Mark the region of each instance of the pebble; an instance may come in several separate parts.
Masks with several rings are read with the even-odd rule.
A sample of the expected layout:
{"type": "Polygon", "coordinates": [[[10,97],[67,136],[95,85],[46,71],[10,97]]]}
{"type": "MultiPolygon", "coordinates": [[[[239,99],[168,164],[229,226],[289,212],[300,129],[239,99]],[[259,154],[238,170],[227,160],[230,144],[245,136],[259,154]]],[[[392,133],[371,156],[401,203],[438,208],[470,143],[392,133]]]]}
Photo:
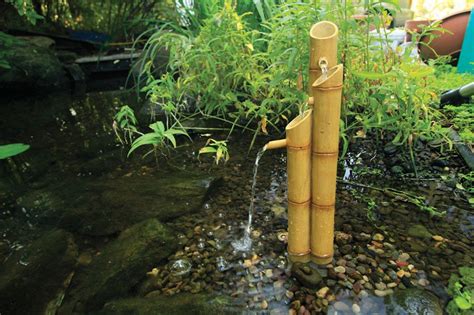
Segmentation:
{"type": "Polygon", "coordinates": [[[334,271],[337,273],[345,273],[346,271],[345,267],[341,266],[338,266],[334,268],[334,271]]]}
{"type": "Polygon", "coordinates": [[[338,301],[334,303],[334,308],[338,311],[345,312],[349,312],[350,310],[349,306],[345,303],[340,301],[338,301]]]}
{"type": "Polygon", "coordinates": [[[383,291],[384,290],[388,287],[387,286],[385,283],[381,282],[377,283],[375,283],[375,287],[379,290],[383,291]]]}
{"type": "Polygon", "coordinates": [[[376,233],[373,237],[372,239],[376,241],[382,241],[384,240],[384,236],[382,234],[378,233],[376,233]]]}
{"type": "Polygon", "coordinates": [[[389,283],[387,285],[388,288],[395,288],[397,285],[397,283],[393,282],[389,283]]]}
{"type": "Polygon", "coordinates": [[[263,309],[267,309],[268,307],[268,302],[265,300],[263,300],[260,305],[261,308],[263,309]]]}
{"type": "Polygon", "coordinates": [[[375,295],[380,297],[384,297],[388,295],[393,293],[393,290],[392,289],[388,289],[386,290],[374,290],[375,295]]]}
{"type": "Polygon", "coordinates": [[[319,298],[323,298],[326,297],[327,294],[330,289],[329,287],[324,287],[320,289],[319,289],[316,294],[319,298]]]}
{"type": "Polygon", "coordinates": [[[433,240],[440,242],[441,242],[445,239],[443,237],[438,235],[434,235],[433,237],[432,235],[433,240]]]}
{"type": "Polygon", "coordinates": [[[361,312],[361,309],[359,305],[355,304],[354,305],[353,303],[352,308],[353,313],[358,314],[361,312]]]}
{"type": "Polygon", "coordinates": [[[398,260],[404,262],[406,262],[409,258],[410,260],[410,255],[407,253],[403,253],[399,255],[398,260]]]}
{"type": "Polygon", "coordinates": [[[267,278],[271,278],[273,275],[273,271],[272,269],[269,269],[265,270],[265,275],[267,278]]]}
{"type": "Polygon", "coordinates": [[[294,295],[294,293],[292,291],[288,290],[287,290],[285,294],[287,298],[292,299],[294,295]]]}
{"type": "Polygon", "coordinates": [[[424,287],[428,285],[429,285],[430,282],[426,279],[419,279],[418,282],[419,285],[424,287]]]}
{"type": "Polygon", "coordinates": [[[398,272],[396,273],[399,278],[401,278],[405,275],[405,271],[403,270],[398,270],[400,271],[396,271],[398,272]]]}

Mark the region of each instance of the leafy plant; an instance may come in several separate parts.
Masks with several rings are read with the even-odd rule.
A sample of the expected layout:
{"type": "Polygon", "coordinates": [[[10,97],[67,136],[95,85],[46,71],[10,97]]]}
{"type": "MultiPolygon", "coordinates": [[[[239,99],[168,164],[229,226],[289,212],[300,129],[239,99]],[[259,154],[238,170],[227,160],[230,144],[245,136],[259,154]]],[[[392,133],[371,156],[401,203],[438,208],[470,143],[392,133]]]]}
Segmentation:
{"type": "Polygon", "coordinates": [[[113,128],[116,135],[120,143],[123,145],[127,143],[130,144],[133,142],[133,135],[139,132],[138,131],[136,126],[138,122],[135,116],[133,109],[126,105],[125,105],[120,108],[119,112],[115,115],[114,119],[113,128]],[[123,140],[120,134],[120,130],[123,134],[123,140]]]}
{"type": "Polygon", "coordinates": [[[170,143],[173,148],[176,148],[176,140],[175,135],[187,135],[186,131],[172,128],[166,129],[164,124],[160,121],[154,123],[149,125],[149,128],[152,129],[152,132],[144,134],[141,133],[141,136],[134,140],[132,144],[131,148],[128,153],[128,156],[139,147],[147,145],[152,145],[153,149],[146,153],[145,156],[160,149],[166,148],[170,143]]]}
{"type": "Polygon", "coordinates": [[[227,145],[227,141],[226,140],[222,141],[218,141],[211,138],[206,142],[206,144],[204,147],[199,150],[199,155],[204,154],[212,154],[214,155],[214,159],[216,164],[219,164],[219,161],[223,160],[224,162],[228,161],[230,157],[228,151],[227,145]]]}
{"type": "Polygon", "coordinates": [[[13,143],[15,144],[0,145],[0,160],[8,158],[22,153],[28,150],[30,147],[29,145],[21,143],[13,143]]]}
{"type": "Polygon", "coordinates": [[[465,314],[471,314],[474,307],[474,268],[468,267],[459,267],[459,274],[452,274],[449,280],[449,283],[447,291],[452,298],[452,299],[448,304],[446,309],[448,314],[452,315],[465,314]]]}
{"type": "Polygon", "coordinates": [[[34,6],[32,0],[5,0],[5,2],[10,4],[14,6],[20,16],[24,16],[31,24],[35,25],[37,21],[43,19],[43,17],[36,12],[34,8],[34,6]]]}

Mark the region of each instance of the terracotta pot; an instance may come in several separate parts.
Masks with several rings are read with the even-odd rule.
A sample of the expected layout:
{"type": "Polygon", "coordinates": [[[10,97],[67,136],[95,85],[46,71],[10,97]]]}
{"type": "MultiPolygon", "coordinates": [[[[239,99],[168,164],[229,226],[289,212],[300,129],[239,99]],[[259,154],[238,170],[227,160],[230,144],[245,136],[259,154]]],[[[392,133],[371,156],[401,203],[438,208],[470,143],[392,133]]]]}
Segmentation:
{"type": "Polygon", "coordinates": [[[425,26],[430,24],[432,22],[429,20],[407,20],[405,23],[406,36],[405,37],[405,42],[411,42],[412,40],[412,33],[417,33],[421,32],[422,28],[425,26]]]}
{"type": "MultiPolygon", "coordinates": [[[[423,60],[434,59],[440,56],[453,56],[453,64],[456,65],[462,46],[471,11],[463,11],[449,16],[441,20],[440,26],[450,32],[443,33],[435,30],[433,34],[440,36],[432,40],[429,47],[420,43],[418,46],[420,54],[423,60]]],[[[425,43],[429,43],[429,36],[423,36],[419,41],[425,43]]]]}

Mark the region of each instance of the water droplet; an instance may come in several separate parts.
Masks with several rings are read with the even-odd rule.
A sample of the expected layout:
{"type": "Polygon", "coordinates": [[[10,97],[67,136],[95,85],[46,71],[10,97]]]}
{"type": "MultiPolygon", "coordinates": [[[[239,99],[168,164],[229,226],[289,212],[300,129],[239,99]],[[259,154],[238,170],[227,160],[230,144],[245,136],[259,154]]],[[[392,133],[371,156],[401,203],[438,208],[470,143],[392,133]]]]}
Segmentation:
{"type": "Polygon", "coordinates": [[[205,203],[204,206],[204,208],[207,209],[205,210],[210,209],[210,207],[209,203],[205,203]]]}
{"type": "Polygon", "coordinates": [[[186,259],[179,259],[181,260],[176,260],[171,266],[170,270],[173,275],[178,276],[184,275],[188,273],[191,269],[192,266],[190,262],[186,259]]]}

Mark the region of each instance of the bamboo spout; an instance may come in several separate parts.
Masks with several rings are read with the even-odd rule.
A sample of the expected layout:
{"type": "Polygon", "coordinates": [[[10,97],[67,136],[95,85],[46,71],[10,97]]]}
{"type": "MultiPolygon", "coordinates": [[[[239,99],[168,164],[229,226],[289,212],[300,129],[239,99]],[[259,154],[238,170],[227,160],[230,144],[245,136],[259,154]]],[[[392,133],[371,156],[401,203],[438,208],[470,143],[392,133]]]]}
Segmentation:
{"type": "Polygon", "coordinates": [[[279,140],[274,140],[269,142],[264,146],[264,150],[270,150],[283,148],[287,146],[287,139],[281,139],[279,140]]]}
{"type": "Polygon", "coordinates": [[[338,65],[329,69],[327,76],[322,76],[317,79],[312,86],[313,91],[315,112],[313,116],[312,145],[312,179],[311,234],[311,244],[312,260],[319,264],[326,264],[332,261],[333,253],[334,224],[336,189],[336,181],[339,139],[339,127],[343,74],[343,65],[338,65]]]}
{"type": "Polygon", "coordinates": [[[319,63],[324,60],[328,68],[334,67],[337,63],[337,52],[338,32],[338,28],[334,23],[327,21],[322,21],[313,25],[310,31],[310,55],[309,78],[309,93],[311,96],[313,92],[311,86],[322,73],[319,63]]]}

